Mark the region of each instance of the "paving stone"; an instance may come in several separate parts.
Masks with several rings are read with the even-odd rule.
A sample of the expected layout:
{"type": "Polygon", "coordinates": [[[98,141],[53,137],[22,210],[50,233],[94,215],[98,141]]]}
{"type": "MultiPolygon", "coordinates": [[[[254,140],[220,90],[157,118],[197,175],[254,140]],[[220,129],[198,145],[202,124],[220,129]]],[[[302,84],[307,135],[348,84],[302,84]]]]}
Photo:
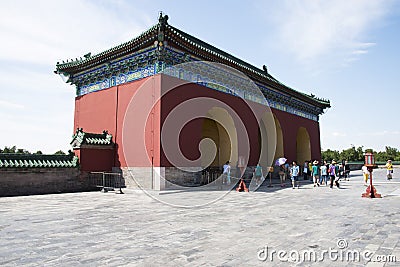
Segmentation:
{"type": "MultiPolygon", "coordinates": [[[[242,193],[232,192],[221,196],[221,191],[197,191],[179,190],[163,192],[146,192],[126,189],[124,195],[95,192],[4,198],[0,198],[0,266],[187,266],[314,266],[396,266],[396,263],[382,263],[359,261],[331,260],[328,256],[322,261],[280,261],[275,254],[274,262],[258,260],[258,252],[266,247],[276,250],[304,252],[314,250],[319,256],[325,250],[340,250],[340,242],[346,242],[345,250],[369,251],[384,255],[389,254],[395,255],[400,261],[400,213],[400,197],[392,193],[399,189],[400,183],[384,183],[385,170],[375,170],[374,175],[378,192],[383,195],[383,199],[372,199],[360,198],[365,189],[362,183],[361,172],[352,172],[351,180],[341,182],[343,189],[324,187],[315,188],[308,182],[302,182],[301,189],[261,187],[258,192],[242,193]],[[195,207],[189,204],[209,204],[195,207]],[[184,203],[186,208],[176,207],[184,203]]],[[[399,182],[399,178],[394,177],[394,182],[399,182]]]]}

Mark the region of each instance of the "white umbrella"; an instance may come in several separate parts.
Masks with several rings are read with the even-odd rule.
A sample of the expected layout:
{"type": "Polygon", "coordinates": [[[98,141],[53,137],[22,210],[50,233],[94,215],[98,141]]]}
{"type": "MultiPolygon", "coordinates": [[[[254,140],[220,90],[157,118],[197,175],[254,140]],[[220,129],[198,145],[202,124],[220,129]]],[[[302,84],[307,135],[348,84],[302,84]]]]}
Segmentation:
{"type": "Polygon", "coordinates": [[[279,166],[285,164],[287,160],[286,158],[278,158],[276,161],[275,165],[279,166]]]}

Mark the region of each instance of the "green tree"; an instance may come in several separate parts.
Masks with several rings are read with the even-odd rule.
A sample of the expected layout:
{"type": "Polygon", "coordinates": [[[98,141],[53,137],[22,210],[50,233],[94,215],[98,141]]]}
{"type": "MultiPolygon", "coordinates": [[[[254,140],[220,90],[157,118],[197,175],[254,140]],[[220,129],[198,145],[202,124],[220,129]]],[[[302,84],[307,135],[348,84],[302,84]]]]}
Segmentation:
{"type": "Polygon", "coordinates": [[[342,150],[340,153],[335,150],[327,149],[326,151],[322,151],[322,158],[328,161],[332,159],[338,160],[359,161],[364,161],[364,154],[368,152],[375,154],[375,160],[380,162],[384,162],[390,159],[397,161],[400,161],[400,153],[399,149],[393,147],[387,146],[385,147],[385,151],[375,151],[370,148],[364,150],[362,146],[356,148],[354,145],[351,145],[351,148],[342,150]]]}
{"type": "Polygon", "coordinates": [[[66,155],[65,152],[64,152],[61,150],[58,151],[53,154],[58,155],[66,155]]]}
{"type": "Polygon", "coordinates": [[[344,150],[340,153],[340,158],[344,160],[353,161],[363,161],[364,159],[364,153],[363,146],[357,148],[353,145],[352,144],[351,148],[344,150]]]}
{"type": "Polygon", "coordinates": [[[17,149],[16,153],[19,154],[30,154],[30,152],[24,149],[20,149],[22,148],[18,149],[17,149]]]}
{"type": "Polygon", "coordinates": [[[386,151],[382,151],[374,153],[375,157],[375,160],[381,162],[382,162],[387,160],[387,156],[386,151]]]}
{"type": "Polygon", "coordinates": [[[378,152],[376,152],[372,149],[365,149],[365,153],[371,153],[375,154],[378,152]]]}
{"type": "Polygon", "coordinates": [[[389,159],[395,160],[399,156],[399,152],[397,148],[389,147],[391,146],[386,146],[385,149],[386,155],[388,160],[389,159]]]}
{"type": "Polygon", "coordinates": [[[17,149],[16,146],[9,147],[5,146],[5,147],[2,151],[2,153],[16,153],[17,149]]]}
{"type": "Polygon", "coordinates": [[[335,150],[328,149],[324,151],[322,151],[321,155],[323,160],[330,161],[334,159],[337,160],[339,159],[339,151],[335,150]]]}

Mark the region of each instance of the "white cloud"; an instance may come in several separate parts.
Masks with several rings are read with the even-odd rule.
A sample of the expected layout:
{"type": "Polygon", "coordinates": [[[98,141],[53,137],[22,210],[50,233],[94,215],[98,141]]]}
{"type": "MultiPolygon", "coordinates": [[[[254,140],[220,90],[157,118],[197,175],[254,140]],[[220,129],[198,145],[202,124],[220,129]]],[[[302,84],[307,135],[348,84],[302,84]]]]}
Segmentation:
{"type": "Polygon", "coordinates": [[[347,134],[339,132],[332,132],[332,136],[339,137],[343,137],[347,136],[347,134]]]}
{"type": "Polygon", "coordinates": [[[387,136],[385,137],[392,135],[390,136],[396,135],[400,135],[400,131],[396,131],[382,130],[384,131],[368,132],[359,133],[358,136],[387,136]]]}
{"type": "Polygon", "coordinates": [[[364,54],[368,53],[368,50],[360,50],[362,49],[358,50],[352,51],[352,55],[353,54],[357,55],[364,54]]]}
{"type": "Polygon", "coordinates": [[[25,62],[37,62],[55,64],[57,60],[79,57],[90,51],[97,53],[131,39],[136,36],[146,27],[149,20],[139,10],[135,10],[133,6],[123,1],[113,3],[113,12],[100,2],[70,0],[66,1],[47,1],[1,1],[0,6],[2,13],[0,20],[0,27],[2,31],[2,40],[8,40],[0,43],[0,60],[17,60],[25,62]],[[120,9],[132,9],[131,17],[127,19],[123,16],[119,16],[120,9]]]}
{"type": "Polygon", "coordinates": [[[24,109],[24,105],[23,105],[9,101],[3,100],[0,99],[0,108],[11,109],[24,109]]]}
{"type": "Polygon", "coordinates": [[[135,5],[129,1],[80,1],[76,0],[58,1],[45,0],[29,1],[0,1],[0,9],[3,13],[0,17],[0,25],[2,42],[0,42],[0,105],[0,119],[2,123],[2,138],[0,142],[0,147],[15,145],[32,151],[41,150],[50,154],[60,149],[67,150],[73,130],[74,86],[63,83],[59,77],[53,73],[57,61],[78,57],[88,52],[97,53],[132,39],[152,24],[156,23],[156,13],[151,19],[135,5]]]}
{"type": "Polygon", "coordinates": [[[302,0],[294,1],[292,0],[283,2],[283,8],[278,9],[273,20],[277,28],[279,43],[284,45],[281,47],[297,58],[300,62],[307,62],[315,60],[322,57],[345,57],[349,56],[353,57],[368,53],[368,49],[375,45],[366,36],[369,31],[388,11],[391,1],[368,1],[360,0],[344,1],[340,0],[332,1],[302,0]]]}

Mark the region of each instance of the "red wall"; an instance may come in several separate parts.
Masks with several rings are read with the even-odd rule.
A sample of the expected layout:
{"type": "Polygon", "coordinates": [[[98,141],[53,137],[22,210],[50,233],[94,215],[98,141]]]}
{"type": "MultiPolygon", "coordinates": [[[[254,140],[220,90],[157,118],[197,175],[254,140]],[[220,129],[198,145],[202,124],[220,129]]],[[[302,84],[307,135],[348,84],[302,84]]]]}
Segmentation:
{"type": "MultiPolygon", "coordinates": [[[[153,159],[153,166],[169,166],[170,164],[161,150],[160,135],[161,126],[165,121],[170,111],[175,109],[177,105],[193,99],[204,98],[213,99],[222,103],[227,103],[232,109],[232,116],[237,126],[241,120],[244,124],[245,130],[249,136],[251,153],[249,163],[256,164],[259,154],[258,123],[253,113],[265,112],[265,107],[254,103],[255,111],[250,109],[243,99],[195,84],[184,84],[181,80],[162,75],[157,75],[75,98],[75,112],[74,131],[78,128],[82,128],[86,132],[100,133],[105,130],[112,134],[116,147],[112,162],[114,166],[127,167],[125,166],[146,167],[151,166],[153,159]],[[158,101],[161,93],[171,88],[175,88],[162,97],[162,103],[158,101]],[[239,118],[233,114],[239,114],[239,118]]],[[[296,159],[296,138],[299,127],[305,127],[310,135],[312,158],[320,159],[320,148],[319,123],[291,114],[278,110],[271,109],[281,124],[283,135],[285,156],[290,160],[296,159]]],[[[199,157],[198,145],[201,139],[203,119],[198,119],[190,122],[182,130],[180,135],[176,136],[183,154],[188,158],[193,160],[199,157]]],[[[95,151],[88,151],[81,155],[81,165],[93,171],[98,165],[95,151]]],[[[207,112],[215,103],[205,103],[197,113],[207,112]]],[[[179,121],[180,114],[172,119],[179,121]]],[[[242,142],[238,139],[240,153],[242,142]]],[[[242,131],[238,136],[244,136],[242,131]]],[[[198,105],[193,107],[199,109],[198,105]]]]}
{"type": "MultiPolygon", "coordinates": [[[[230,106],[234,112],[229,114],[234,118],[236,126],[239,120],[245,124],[245,129],[246,133],[238,136],[244,136],[247,134],[250,141],[250,154],[249,165],[256,165],[258,161],[260,147],[258,133],[258,124],[257,120],[267,109],[260,104],[252,103],[253,110],[249,109],[248,104],[240,98],[195,84],[182,83],[171,77],[163,76],[162,83],[162,92],[169,91],[162,99],[161,124],[165,123],[166,118],[177,105],[184,103],[192,99],[205,98],[217,100],[230,106]],[[239,114],[239,118],[235,118],[233,113],[239,114]]],[[[280,122],[283,134],[284,149],[285,157],[291,161],[297,159],[297,148],[296,144],[297,134],[300,127],[305,127],[310,137],[311,153],[311,159],[320,159],[321,155],[320,146],[320,138],[319,123],[296,115],[271,108],[272,112],[280,122]]],[[[202,131],[203,119],[196,119],[188,123],[182,130],[179,137],[179,143],[182,154],[187,158],[191,160],[197,159],[200,155],[198,148],[199,143],[202,138],[202,131]]],[[[213,107],[212,103],[205,103],[201,105],[190,104],[193,108],[197,109],[198,113],[207,113],[208,110],[213,107]]],[[[170,166],[162,148],[161,157],[161,166],[170,166]]],[[[180,116],[185,117],[190,110],[185,110],[185,114],[174,114],[174,120],[184,120],[180,116]]],[[[240,150],[241,140],[238,140],[239,144],[239,155],[241,155],[240,150]]],[[[172,137],[170,142],[174,142],[172,137]]]]}
{"type": "Polygon", "coordinates": [[[114,166],[114,149],[102,149],[84,148],[80,150],[79,157],[80,165],[82,171],[112,171],[112,167],[114,166]]]}
{"type": "Polygon", "coordinates": [[[117,159],[122,167],[130,166],[141,167],[160,166],[160,115],[161,105],[158,100],[160,92],[160,75],[156,75],[151,77],[127,84],[119,86],[119,97],[117,123],[118,127],[116,140],[118,148],[118,157],[117,159]]]}
{"type": "Polygon", "coordinates": [[[321,157],[320,136],[319,123],[315,121],[311,120],[279,110],[273,109],[272,110],[276,117],[279,121],[281,126],[283,135],[284,151],[285,157],[290,161],[296,160],[297,155],[296,150],[296,144],[297,134],[300,127],[306,128],[310,137],[311,149],[311,159],[320,159],[321,157]]]}
{"type": "MultiPolygon", "coordinates": [[[[113,155],[113,166],[122,167],[127,166],[122,145],[123,141],[123,129],[125,113],[132,98],[145,83],[148,88],[150,86],[155,88],[155,83],[149,83],[148,80],[158,80],[157,76],[154,76],[99,91],[76,97],[75,104],[74,131],[78,128],[83,128],[84,132],[101,133],[105,129],[113,136],[113,140],[116,144],[115,152],[113,155]]],[[[88,158],[84,159],[83,165],[89,166],[93,169],[96,164],[96,154],[91,152],[86,152],[93,156],[92,159],[88,158]]],[[[148,166],[148,160],[143,160],[143,157],[130,160],[130,165],[135,164],[134,166],[148,166]]],[[[153,91],[149,90],[141,90],[145,95],[140,99],[147,99],[147,104],[151,103],[153,91]]],[[[133,137],[133,143],[130,147],[134,148],[143,143],[143,141],[133,137]]],[[[154,115],[155,118],[159,118],[159,105],[156,105],[154,115]]],[[[146,144],[150,143],[149,139],[152,137],[149,133],[151,131],[146,131],[146,144]]],[[[145,122],[141,125],[137,125],[137,129],[143,129],[145,122]]],[[[139,109],[137,113],[138,118],[142,114],[139,109]]],[[[159,132],[159,127],[154,131],[159,132]]],[[[155,162],[159,165],[159,159],[155,162]]],[[[156,120],[155,125],[159,125],[156,120]]],[[[155,149],[159,151],[159,147],[155,149]]]]}
{"type": "MultiPolygon", "coordinates": [[[[161,123],[164,124],[167,116],[170,116],[170,112],[175,109],[177,105],[184,103],[188,105],[187,109],[174,115],[174,119],[177,123],[177,127],[181,126],[180,121],[184,121],[186,117],[194,116],[200,114],[206,115],[209,110],[214,107],[220,107],[226,109],[226,105],[233,109],[228,113],[233,119],[235,126],[238,131],[238,155],[246,155],[242,151],[246,151],[250,146],[250,153],[249,164],[257,164],[259,157],[259,144],[258,119],[267,110],[264,106],[253,103],[253,111],[243,99],[202,86],[191,83],[183,83],[180,80],[166,76],[162,76],[162,93],[169,92],[162,97],[161,114],[161,123]],[[249,144],[239,138],[248,136],[249,144]],[[191,100],[199,100],[199,102],[192,104],[191,100]],[[245,128],[241,129],[240,124],[243,123],[245,128]],[[205,99],[204,103],[201,98],[205,99]]],[[[200,142],[202,138],[202,131],[203,119],[196,119],[188,123],[181,131],[179,137],[179,142],[181,151],[185,157],[191,160],[197,159],[200,155],[198,148],[200,142]]],[[[171,143],[175,143],[174,139],[178,138],[171,134],[166,144],[164,141],[161,156],[161,166],[170,166],[170,162],[165,155],[164,147],[171,143]]],[[[184,164],[180,166],[191,167],[196,167],[184,164]]]]}
{"type": "Polygon", "coordinates": [[[115,137],[116,128],[116,124],[115,119],[116,115],[117,87],[113,87],[108,89],[87,94],[82,96],[76,97],[75,102],[74,131],[78,128],[83,128],[84,132],[101,133],[106,130],[115,137]]]}

